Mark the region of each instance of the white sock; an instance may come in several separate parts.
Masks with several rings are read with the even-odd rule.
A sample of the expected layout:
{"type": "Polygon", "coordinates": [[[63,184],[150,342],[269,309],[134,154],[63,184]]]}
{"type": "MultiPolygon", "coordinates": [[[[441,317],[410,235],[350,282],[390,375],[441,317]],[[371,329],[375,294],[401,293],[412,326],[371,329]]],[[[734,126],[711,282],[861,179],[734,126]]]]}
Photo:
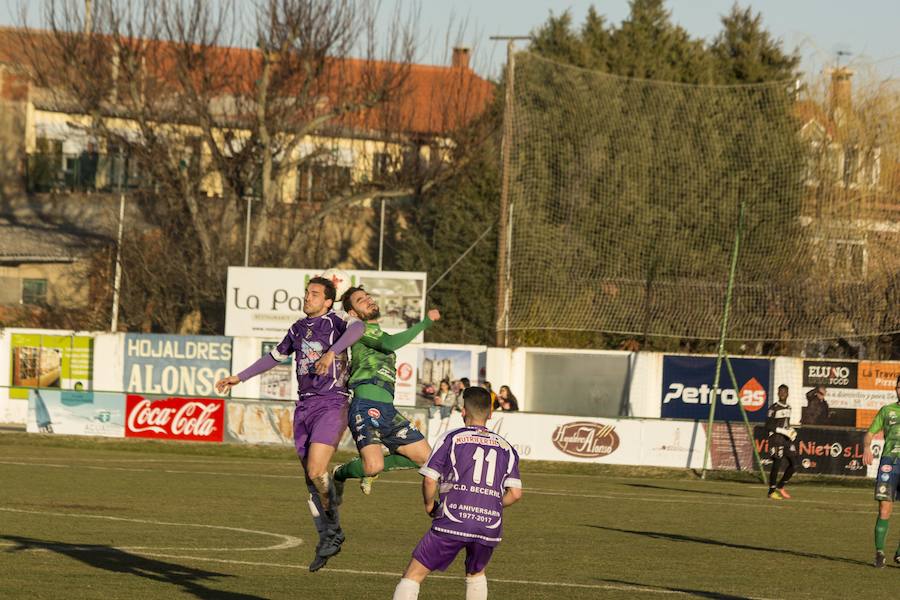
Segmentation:
{"type": "Polygon", "coordinates": [[[488,589],[486,575],[478,575],[480,576],[466,578],[466,600],[486,600],[488,596],[488,589]]]}
{"type": "Polygon", "coordinates": [[[393,596],[393,600],[417,600],[420,586],[419,584],[413,580],[405,578],[402,578],[396,587],[393,596]]]}

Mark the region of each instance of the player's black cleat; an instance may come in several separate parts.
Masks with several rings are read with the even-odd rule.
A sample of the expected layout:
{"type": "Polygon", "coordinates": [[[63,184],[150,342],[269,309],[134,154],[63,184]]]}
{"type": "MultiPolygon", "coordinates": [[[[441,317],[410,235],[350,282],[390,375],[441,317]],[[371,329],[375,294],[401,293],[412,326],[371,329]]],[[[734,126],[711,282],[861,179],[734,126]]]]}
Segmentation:
{"type": "Polygon", "coordinates": [[[877,568],[885,568],[885,555],[883,551],[876,551],[876,553],[874,561],[873,566],[877,568]]]}
{"type": "Polygon", "coordinates": [[[900,565],[900,551],[899,549],[897,553],[895,553],[893,560],[895,564],[900,565]]]}
{"type": "Polygon", "coordinates": [[[318,571],[326,565],[328,561],[328,557],[321,557],[317,553],[313,560],[309,566],[309,571],[314,572],[318,571]]]}
{"type": "Polygon", "coordinates": [[[333,533],[330,529],[328,533],[322,540],[317,548],[317,556],[327,558],[335,555],[340,552],[341,546],[345,540],[345,534],[339,529],[333,533]]]}

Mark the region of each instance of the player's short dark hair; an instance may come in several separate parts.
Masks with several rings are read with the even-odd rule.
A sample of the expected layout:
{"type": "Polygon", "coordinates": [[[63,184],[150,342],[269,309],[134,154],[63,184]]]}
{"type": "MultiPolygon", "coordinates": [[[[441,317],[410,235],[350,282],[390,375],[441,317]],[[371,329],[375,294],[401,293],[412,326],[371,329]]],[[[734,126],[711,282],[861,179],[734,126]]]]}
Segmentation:
{"type": "Polygon", "coordinates": [[[778,388],[779,390],[783,388],[783,389],[788,390],[789,390],[789,388],[786,384],[782,384],[778,386],[778,388]]]}
{"type": "Polygon", "coordinates": [[[312,278],[308,281],[307,286],[311,284],[318,284],[323,285],[325,292],[325,297],[333,302],[336,300],[336,289],[334,283],[329,279],[317,276],[312,278]]]}
{"type": "Polygon", "coordinates": [[[463,387],[468,388],[470,386],[470,382],[469,378],[464,377],[460,379],[460,382],[465,386],[463,387]]]}
{"type": "Polygon", "coordinates": [[[486,389],[475,386],[465,388],[463,392],[464,407],[469,414],[476,418],[486,418],[490,416],[491,404],[491,394],[486,389]]]}
{"type": "Polygon", "coordinates": [[[352,308],[351,298],[352,294],[358,291],[364,291],[364,288],[362,286],[354,287],[352,286],[346,290],[341,297],[341,301],[343,308],[345,312],[349,312],[352,308]]]}

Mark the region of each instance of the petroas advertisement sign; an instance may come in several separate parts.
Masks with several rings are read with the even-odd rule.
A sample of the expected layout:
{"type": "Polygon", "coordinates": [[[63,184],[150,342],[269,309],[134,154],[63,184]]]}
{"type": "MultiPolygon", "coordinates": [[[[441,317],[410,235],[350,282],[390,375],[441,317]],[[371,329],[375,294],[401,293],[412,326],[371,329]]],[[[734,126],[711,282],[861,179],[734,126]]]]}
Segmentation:
{"type": "MultiPolygon", "coordinates": [[[[713,387],[717,359],[713,357],[675,355],[664,355],[663,360],[663,376],[661,395],[661,417],[667,418],[707,420],[713,399],[713,387]]],[[[773,361],[766,359],[732,358],[731,362],[739,387],[735,390],[725,364],[721,365],[720,387],[716,394],[715,421],[737,421],[742,420],[739,403],[743,406],[750,421],[764,421],[772,389],[773,361]]]]}

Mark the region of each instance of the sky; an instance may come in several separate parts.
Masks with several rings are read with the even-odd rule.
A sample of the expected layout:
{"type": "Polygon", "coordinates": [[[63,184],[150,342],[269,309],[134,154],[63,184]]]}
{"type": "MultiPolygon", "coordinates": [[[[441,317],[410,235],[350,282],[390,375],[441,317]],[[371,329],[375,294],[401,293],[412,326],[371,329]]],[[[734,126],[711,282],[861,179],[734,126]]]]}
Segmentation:
{"type": "MultiPolygon", "coordinates": [[[[900,77],[900,0],[739,0],[740,7],[750,6],[762,15],[764,26],[790,50],[797,49],[802,57],[801,68],[807,76],[817,77],[824,69],[834,66],[839,51],[852,53],[840,62],[878,79],[900,77]]],[[[505,62],[505,43],[488,40],[491,35],[526,35],[545,21],[550,13],[559,14],[570,9],[575,24],[580,25],[591,4],[612,23],[617,25],[629,14],[629,0],[560,1],[536,0],[424,0],[416,3],[405,0],[382,0],[382,26],[385,30],[397,5],[403,10],[418,6],[421,45],[419,63],[449,64],[448,48],[454,45],[465,45],[474,48],[472,66],[483,76],[496,77],[505,62]]],[[[734,0],[668,0],[667,5],[673,19],[695,37],[711,39],[720,31],[720,16],[728,13],[734,0]]],[[[0,25],[16,25],[22,0],[0,0],[0,25]]],[[[40,14],[41,0],[25,1],[33,26],[40,14]]]]}

